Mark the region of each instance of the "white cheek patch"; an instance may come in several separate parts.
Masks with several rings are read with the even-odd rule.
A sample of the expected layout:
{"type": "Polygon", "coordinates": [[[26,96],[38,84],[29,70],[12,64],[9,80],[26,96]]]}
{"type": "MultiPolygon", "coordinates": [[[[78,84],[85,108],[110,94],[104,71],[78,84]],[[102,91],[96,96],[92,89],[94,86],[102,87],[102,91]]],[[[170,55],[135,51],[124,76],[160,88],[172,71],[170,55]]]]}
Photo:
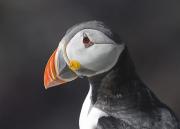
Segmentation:
{"type": "MultiPolygon", "coordinates": [[[[86,29],[79,32],[71,39],[66,48],[67,55],[70,60],[75,59],[73,60],[78,60],[83,67],[93,71],[97,71],[93,74],[97,74],[105,72],[112,68],[116,63],[118,59],[119,56],[124,49],[124,44],[118,45],[112,40],[103,33],[99,31],[90,29],[86,29]],[[83,33],[86,33],[88,37],[88,38],[95,44],[91,46],[86,49],[82,41],[83,39],[83,33]]],[[[86,76],[90,76],[92,75],[88,75],[86,76]]]]}

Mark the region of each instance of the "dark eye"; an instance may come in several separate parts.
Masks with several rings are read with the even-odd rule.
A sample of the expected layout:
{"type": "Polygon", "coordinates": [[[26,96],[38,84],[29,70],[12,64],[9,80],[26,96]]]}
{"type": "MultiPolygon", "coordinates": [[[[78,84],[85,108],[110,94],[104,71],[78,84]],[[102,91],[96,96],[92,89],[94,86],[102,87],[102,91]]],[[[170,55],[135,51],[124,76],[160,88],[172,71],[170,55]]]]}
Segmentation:
{"type": "Polygon", "coordinates": [[[87,48],[93,45],[95,43],[91,42],[91,41],[85,33],[83,35],[83,43],[85,47],[86,48],[87,48]]]}
{"type": "Polygon", "coordinates": [[[83,38],[83,43],[86,44],[90,43],[90,39],[86,36],[84,37],[83,38]]]}

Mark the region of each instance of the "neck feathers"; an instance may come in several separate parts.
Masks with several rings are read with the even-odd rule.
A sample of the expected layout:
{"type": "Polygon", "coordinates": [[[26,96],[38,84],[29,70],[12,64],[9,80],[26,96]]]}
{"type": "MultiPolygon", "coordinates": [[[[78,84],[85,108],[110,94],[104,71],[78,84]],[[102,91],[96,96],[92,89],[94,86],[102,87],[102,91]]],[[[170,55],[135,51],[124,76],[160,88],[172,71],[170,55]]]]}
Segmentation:
{"type": "MultiPolygon", "coordinates": [[[[126,47],[125,49],[120,56],[116,64],[112,69],[105,73],[89,78],[89,81],[92,86],[92,94],[91,98],[92,104],[95,104],[101,108],[103,107],[104,109],[107,108],[108,110],[113,108],[118,110],[122,108],[129,109],[135,109],[135,107],[137,107],[141,108],[143,104],[143,106],[147,106],[149,110],[152,107],[156,101],[153,100],[157,100],[155,96],[153,94],[142,82],[136,74],[134,65],[128,53],[128,51],[126,47]]],[[[145,109],[147,108],[142,108],[145,109]]]]}

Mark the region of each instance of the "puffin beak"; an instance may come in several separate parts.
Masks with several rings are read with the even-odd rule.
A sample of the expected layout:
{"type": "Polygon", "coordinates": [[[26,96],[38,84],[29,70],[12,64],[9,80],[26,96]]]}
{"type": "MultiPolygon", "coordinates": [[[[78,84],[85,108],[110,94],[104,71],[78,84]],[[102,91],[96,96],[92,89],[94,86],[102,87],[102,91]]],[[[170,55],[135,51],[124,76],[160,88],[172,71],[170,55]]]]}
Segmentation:
{"type": "Polygon", "coordinates": [[[55,61],[56,50],[55,50],[49,59],[47,64],[45,68],[44,77],[44,85],[46,89],[50,87],[54,87],[53,86],[65,83],[66,82],[58,78],[56,70],[55,61]]]}
{"type": "Polygon", "coordinates": [[[49,59],[47,64],[45,68],[44,77],[44,85],[46,89],[68,82],[73,80],[77,78],[77,75],[70,69],[69,68],[66,63],[63,57],[62,51],[60,49],[56,49],[58,50],[55,50],[49,59]]]}

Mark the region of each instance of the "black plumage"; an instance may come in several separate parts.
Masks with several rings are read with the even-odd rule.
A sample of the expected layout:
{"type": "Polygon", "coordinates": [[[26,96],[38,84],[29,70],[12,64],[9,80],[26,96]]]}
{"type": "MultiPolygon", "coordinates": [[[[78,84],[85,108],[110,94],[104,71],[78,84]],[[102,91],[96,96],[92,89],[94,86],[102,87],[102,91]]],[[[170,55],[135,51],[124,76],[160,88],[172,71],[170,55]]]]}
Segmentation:
{"type": "Polygon", "coordinates": [[[98,122],[97,129],[180,129],[180,126],[176,116],[165,104],[163,104],[141,80],[136,73],[135,68],[131,59],[130,58],[127,48],[126,47],[120,56],[118,61],[112,69],[105,73],[91,77],[90,76],[89,81],[92,86],[92,94],[91,98],[93,106],[98,108],[105,112],[110,116],[107,117],[105,116],[100,118],[98,122]]]}

